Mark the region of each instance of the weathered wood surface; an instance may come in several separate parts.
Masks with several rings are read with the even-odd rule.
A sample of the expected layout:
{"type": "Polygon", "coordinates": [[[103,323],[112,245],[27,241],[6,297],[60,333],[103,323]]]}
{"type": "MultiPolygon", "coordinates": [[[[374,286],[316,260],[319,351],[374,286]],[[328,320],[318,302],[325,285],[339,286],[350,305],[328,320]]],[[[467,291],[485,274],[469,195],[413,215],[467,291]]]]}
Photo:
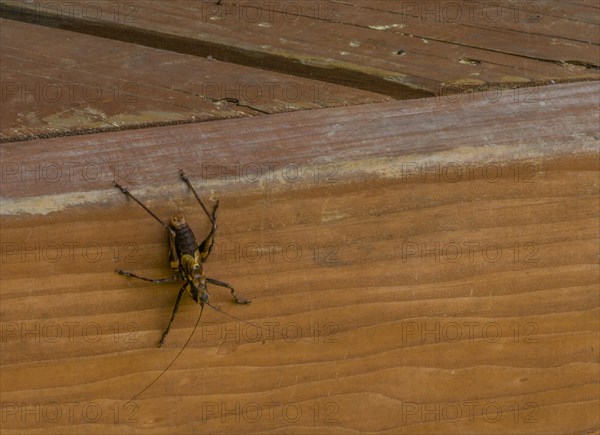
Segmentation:
{"type": "Polygon", "coordinates": [[[1,349],[2,433],[303,433],[591,433],[599,431],[598,164],[598,83],[532,88],[529,95],[504,93],[498,102],[481,95],[368,105],[36,141],[2,145],[2,224],[1,349]],[[162,218],[182,210],[200,237],[209,226],[175,171],[185,168],[204,197],[221,197],[217,248],[206,268],[209,275],[230,282],[254,303],[236,307],[223,290],[212,288],[212,301],[231,314],[275,331],[255,341],[253,329],[209,309],[177,362],[132,404],[125,403],[169,365],[192,330],[199,309],[186,299],[164,349],[155,347],[175,299],[177,285],[148,285],[114,274],[116,266],[157,278],[168,274],[165,231],[141,209],[109,185],[114,177],[128,186],[162,218]],[[298,329],[305,340],[283,340],[282,333],[291,338],[298,329]]]}
{"type": "Polygon", "coordinates": [[[150,1],[95,1],[93,7],[70,2],[44,1],[32,3],[17,3],[4,0],[1,4],[4,16],[200,56],[210,56],[227,62],[244,64],[378,92],[398,98],[417,98],[445,92],[460,92],[497,86],[508,87],[545,83],[598,79],[598,9],[592,2],[564,4],[558,1],[526,2],[507,1],[471,4],[456,2],[364,2],[230,1],[215,2],[183,0],[166,2],[150,1]]]}
{"type": "Polygon", "coordinates": [[[10,20],[0,20],[0,81],[2,85],[2,109],[0,117],[0,141],[5,141],[139,127],[240,117],[298,110],[389,101],[390,97],[324,82],[274,73],[258,69],[96,37],[10,20]]]}

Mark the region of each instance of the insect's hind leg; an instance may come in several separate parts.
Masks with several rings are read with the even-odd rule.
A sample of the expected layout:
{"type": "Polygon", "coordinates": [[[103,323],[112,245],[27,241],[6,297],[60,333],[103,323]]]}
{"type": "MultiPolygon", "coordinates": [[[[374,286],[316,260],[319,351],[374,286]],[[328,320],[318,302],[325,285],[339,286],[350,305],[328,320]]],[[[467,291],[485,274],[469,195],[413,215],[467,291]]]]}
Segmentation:
{"type": "Polygon", "coordinates": [[[146,211],[167,230],[170,234],[174,235],[173,230],[163,221],[159,217],[146,207],[143,203],[130,193],[128,189],[122,186],[115,181],[113,181],[113,186],[120,190],[125,195],[133,200],[137,203],[146,211]]]}
{"type": "Polygon", "coordinates": [[[157,284],[160,283],[169,282],[173,281],[177,279],[177,275],[172,276],[170,277],[159,279],[155,279],[143,277],[130,272],[125,271],[118,269],[114,271],[120,275],[132,277],[138,279],[150,282],[157,284]]]}
{"type": "Polygon", "coordinates": [[[206,277],[206,281],[211,284],[223,287],[230,289],[232,297],[233,297],[236,303],[241,304],[247,304],[251,303],[251,300],[245,299],[241,299],[236,295],[234,287],[227,283],[214,279],[206,277]]]}
{"type": "Polygon", "coordinates": [[[213,228],[216,228],[216,220],[214,216],[215,212],[213,209],[213,215],[212,217],[207,208],[195,190],[190,181],[188,177],[181,168],[179,174],[181,178],[187,185],[193,193],[199,204],[207,216],[211,221],[213,228]]]}
{"type": "Polygon", "coordinates": [[[198,246],[198,250],[200,254],[202,262],[205,262],[209,256],[214,246],[215,242],[215,235],[217,230],[216,221],[216,215],[219,204],[217,200],[213,206],[212,219],[213,225],[210,232],[205,238],[198,246]]]}
{"type": "Polygon", "coordinates": [[[178,310],[181,299],[185,289],[188,284],[189,283],[185,283],[181,288],[178,294],[174,307],[173,311],[166,329],[165,329],[159,343],[159,347],[163,347],[162,346],[170,330],[171,325],[178,310]]]}
{"type": "Polygon", "coordinates": [[[179,172],[181,178],[186,184],[192,192],[205,213],[210,220],[212,225],[211,231],[198,246],[199,251],[201,256],[202,262],[206,261],[210,254],[214,245],[215,239],[215,234],[217,230],[216,217],[219,204],[219,200],[215,201],[213,208],[212,213],[209,213],[207,208],[195,190],[187,176],[181,168],[179,172]]]}

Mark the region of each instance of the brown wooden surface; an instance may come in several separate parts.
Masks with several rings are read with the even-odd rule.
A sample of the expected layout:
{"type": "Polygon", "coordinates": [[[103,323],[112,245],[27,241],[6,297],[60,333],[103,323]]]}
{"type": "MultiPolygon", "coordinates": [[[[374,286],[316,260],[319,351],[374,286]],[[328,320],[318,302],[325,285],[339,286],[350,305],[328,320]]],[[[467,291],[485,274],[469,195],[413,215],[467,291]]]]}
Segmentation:
{"type": "Polygon", "coordinates": [[[390,97],[329,83],[274,73],[254,68],[187,55],[10,20],[0,20],[0,80],[2,84],[2,108],[0,120],[0,141],[5,141],[138,127],[231,118],[307,109],[388,101],[390,97]]]}
{"type": "Polygon", "coordinates": [[[398,98],[416,98],[444,92],[459,92],[496,86],[511,87],[529,84],[599,79],[598,9],[591,3],[563,5],[558,1],[531,2],[526,5],[512,1],[484,3],[460,12],[463,19],[453,20],[452,7],[457,2],[440,2],[439,13],[427,14],[424,2],[414,2],[418,11],[407,10],[407,2],[345,2],[249,1],[235,2],[223,0],[219,6],[211,2],[185,0],[165,1],[95,1],[93,11],[83,5],[75,6],[68,2],[43,1],[33,4],[2,1],[4,16],[62,27],[78,31],[201,56],[210,55],[219,60],[261,67],[294,75],[309,77],[386,94],[398,98]]]}
{"type": "Polygon", "coordinates": [[[529,88],[527,94],[504,93],[498,101],[485,94],[329,109],[37,141],[2,145],[2,194],[1,383],[4,433],[357,433],[593,433],[599,430],[598,164],[598,83],[529,88]],[[231,314],[261,325],[278,321],[274,340],[254,341],[245,325],[207,309],[187,349],[159,381],[130,405],[125,403],[165,368],[190,334],[199,309],[186,299],[165,349],[155,347],[174,301],[178,285],[146,285],[114,274],[115,266],[155,277],[168,275],[165,230],[109,184],[115,178],[127,185],[162,218],[182,210],[200,236],[207,228],[205,218],[175,172],[182,166],[204,197],[221,197],[217,251],[206,267],[209,275],[230,282],[254,303],[235,307],[224,290],[212,289],[212,301],[231,314]],[[299,326],[305,341],[282,340],[281,330],[291,333],[299,326]],[[272,182],[265,172],[256,183],[252,168],[274,167],[272,182]],[[235,177],[235,162],[250,170],[235,177]],[[308,330],[318,324],[318,337],[314,341],[308,330]],[[464,169],[457,182],[456,163],[464,169]],[[53,419],[58,406],[63,415],[53,419]]]}

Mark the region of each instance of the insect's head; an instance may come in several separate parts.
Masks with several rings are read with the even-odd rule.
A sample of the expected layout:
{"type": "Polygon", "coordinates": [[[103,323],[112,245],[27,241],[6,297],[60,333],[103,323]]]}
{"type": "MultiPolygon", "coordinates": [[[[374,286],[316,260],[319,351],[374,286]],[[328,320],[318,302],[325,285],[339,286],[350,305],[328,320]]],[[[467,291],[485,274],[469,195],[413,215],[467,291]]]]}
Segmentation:
{"type": "Polygon", "coordinates": [[[191,294],[194,301],[203,305],[208,302],[209,298],[209,294],[207,290],[206,281],[204,275],[196,282],[191,282],[191,294]]]}

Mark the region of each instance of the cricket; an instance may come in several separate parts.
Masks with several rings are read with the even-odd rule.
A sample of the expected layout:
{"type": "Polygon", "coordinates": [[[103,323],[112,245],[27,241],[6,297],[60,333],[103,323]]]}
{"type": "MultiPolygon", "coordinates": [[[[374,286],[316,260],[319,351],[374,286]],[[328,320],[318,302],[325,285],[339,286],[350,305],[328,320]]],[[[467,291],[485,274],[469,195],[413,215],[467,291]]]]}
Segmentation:
{"type": "Polygon", "coordinates": [[[237,297],[234,287],[229,284],[206,276],[203,265],[209,257],[214,245],[217,228],[217,213],[219,201],[215,199],[211,214],[181,168],[179,172],[180,177],[190,189],[204,212],[212,224],[209,233],[200,244],[182,214],[173,215],[168,225],[125,188],[115,181],[113,185],[129,198],[137,203],[167,230],[169,237],[170,255],[170,266],[173,271],[173,275],[166,278],[154,279],[145,277],[129,272],[117,269],[118,274],[158,284],[178,281],[184,281],[180,289],[169,321],[163,333],[159,343],[159,348],[163,345],[167,337],[179,307],[183,294],[187,291],[193,301],[199,304],[201,309],[198,319],[199,323],[205,303],[224,314],[219,308],[209,302],[208,284],[228,288],[234,301],[239,304],[250,304],[250,300],[237,297]]]}

